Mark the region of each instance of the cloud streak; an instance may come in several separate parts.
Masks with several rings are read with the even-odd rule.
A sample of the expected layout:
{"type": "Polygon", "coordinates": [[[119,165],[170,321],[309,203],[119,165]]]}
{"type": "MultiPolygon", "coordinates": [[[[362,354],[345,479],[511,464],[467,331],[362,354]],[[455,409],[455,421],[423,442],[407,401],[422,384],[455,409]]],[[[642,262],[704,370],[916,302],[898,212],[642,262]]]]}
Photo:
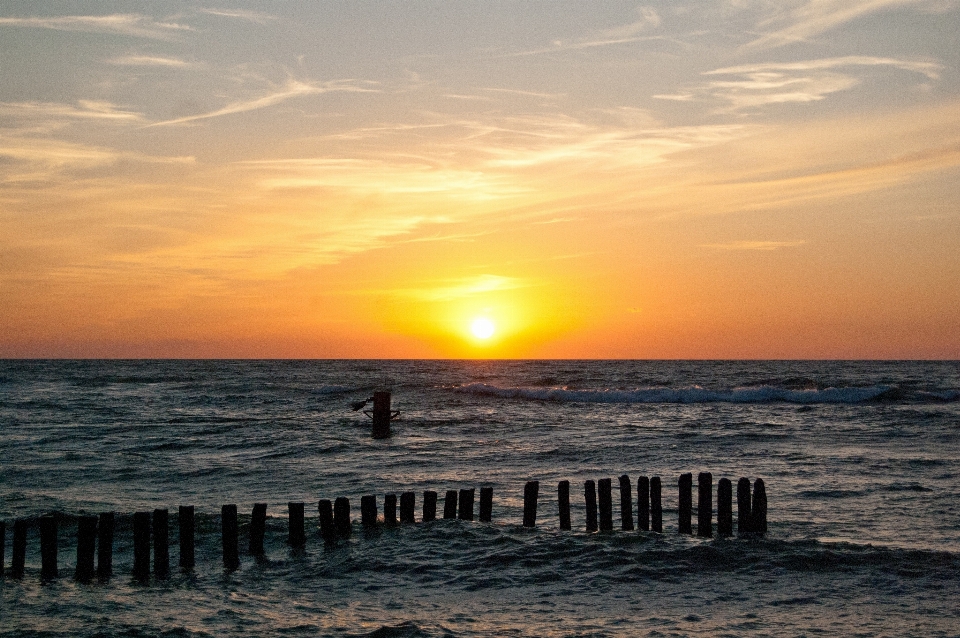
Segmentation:
{"type": "Polygon", "coordinates": [[[139,14],[111,14],[99,16],[65,16],[43,17],[39,16],[27,17],[0,17],[0,26],[44,29],[66,31],[110,34],[166,40],[186,31],[192,31],[191,26],[170,22],[159,22],[151,17],[139,14]]]}
{"type": "Polygon", "coordinates": [[[716,243],[700,244],[700,247],[734,251],[772,251],[785,248],[797,247],[806,244],[805,240],[793,241],[769,241],[747,240],[739,240],[723,243],[716,243]]]}

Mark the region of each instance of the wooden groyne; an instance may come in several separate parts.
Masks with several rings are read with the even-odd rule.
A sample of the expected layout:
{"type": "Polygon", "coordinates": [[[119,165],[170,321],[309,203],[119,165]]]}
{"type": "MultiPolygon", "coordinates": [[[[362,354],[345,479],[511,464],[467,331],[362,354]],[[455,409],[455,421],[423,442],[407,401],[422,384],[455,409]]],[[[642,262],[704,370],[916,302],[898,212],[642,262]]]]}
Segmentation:
{"type": "MultiPolygon", "coordinates": [[[[132,562],[129,573],[136,582],[170,577],[169,514],[167,509],[134,512],[131,518],[132,562]]],[[[114,512],[76,517],[76,557],[74,577],[79,583],[113,576],[114,512]]],[[[5,569],[6,523],[0,521],[0,577],[7,575],[17,580],[24,577],[28,528],[36,526],[40,544],[42,582],[58,579],[58,519],[50,514],[34,519],[16,519],[12,526],[12,562],[8,573],[5,569]]],[[[636,479],[636,508],[630,476],[620,475],[620,530],[663,533],[661,478],[641,476],[636,479]]],[[[732,480],[721,477],[716,487],[716,522],[714,526],[713,475],[702,471],[697,480],[697,536],[704,538],[734,536],[732,480]]],[[[369,532],[385,527],[416,525],[416,493],[407,490],[398,499],[396,494],[383,495],[383,516],[378,511],[376,494],[363,495],[360,500],[361,528],[369,532]]],[[[767,499],[764,481],[741,478],[737,483],[737,536],[759,538],[767,533],[767,499]]],[[[584,481],[585,531],[613,533],[612,478],[584,481]]],[[[334,500],[319,499],[317,510],[317,536],[329,545],[351,537],[353,525],[349,498],[339,497],[334,500]]],[[[225,503],[220,511],[223,568],[232,571],[240,567],[238,505],[225,503]]],[[[195,507],[180,506],[177,513],[180,571],[190,572],[195,566],[195,507]]],[[[692,473],[680,474],[677,484],[677,533],[692,536],[693,493],[692,473]]],[[[257,558],[264,556],[268,503],[255,503],[247,527],[247,555],[257,558]]],[[[475,488],[446,491],[442,518],[474,521],[475,488]]],[[[307,543],[304,502],[291,502],[287,504],[289,527],[287,542],[293,552],[301,550],[307,543]]],[[[522,528],[537,528],[539,481],[529,481],[524,485],[522,528]]],[[[559,529],[571,531],[570,482],[562,479],[557,486],[559,529]]],[[[485,523],[492,522],[494,506],[492,486],[480,487],[479,521],[485,523]]],[[[421,523],[436,521],[438,493],[429,489],[423,493],[421,523]]]]}

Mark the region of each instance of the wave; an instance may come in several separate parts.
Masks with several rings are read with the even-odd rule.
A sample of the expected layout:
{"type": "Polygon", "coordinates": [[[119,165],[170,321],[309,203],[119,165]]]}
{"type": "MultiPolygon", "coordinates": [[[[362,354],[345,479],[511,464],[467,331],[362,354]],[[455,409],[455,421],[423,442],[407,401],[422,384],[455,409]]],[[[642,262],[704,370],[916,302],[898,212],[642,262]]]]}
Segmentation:
{"type": "Polygon", "coordinates": [[[819,389],[794,389],[769,385],[715,390],[694,386],[682,388],[655,387],[628,390],[618,389],[588,390],[563,388],[513,387],[502,387],[481,383],[472,383],[454,387],[454,391],[475,395],[511,399],[546,401],[565,403],[768,403],[778,402],[801,404],[852,404],[876,401],[948,402],[960,400],[960,391],[948,390],[938,392],[901,390],[898,386],[880,385],[861,387],[834,387],[819,389]]]}

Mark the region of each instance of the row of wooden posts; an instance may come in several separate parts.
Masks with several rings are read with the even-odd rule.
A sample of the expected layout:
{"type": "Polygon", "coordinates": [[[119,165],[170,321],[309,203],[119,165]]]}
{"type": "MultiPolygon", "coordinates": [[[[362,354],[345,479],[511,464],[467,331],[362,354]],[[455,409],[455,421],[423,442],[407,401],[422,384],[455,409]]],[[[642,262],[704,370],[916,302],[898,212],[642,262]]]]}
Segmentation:
{"type": "MultiPolygon", "coordinates": [[[[78,517],[75,579],[81,582],[111,577],[115,515],[110,512],[78,517]]],[[[151,535],[153,540],[153,574],[160,579],[170,574],[169,541],[169,513],[166,508],[133,513],[133,576],[141,581],[150,577],[151,535]]],[[[741,536],[763,536],[767,530],[767,501],[763,479],[756,479],[751,494],[750,480],[741,477],[737,486],[737,533],[741,536]]],[[[612,479],[585,480],[586,531],[613,531],[612,479]]],[[[661,478],[638,477],[637,529],[662,533],[661,478]]],[[[323,498],[318,505],[320,535],[328,544],[351,535],[350,500],[342,496],[332,501],[323,498]]],[[[57,520],[51,515],[38,518],[41,556],[41,580],[58,578],[57,520]]],[[[229,570],[240,566],[238,543],[238,512],[235,504],[221,506],[222,563],[229,570]]],[[[193,506],[179,506],[179,568],[190,571],[195,565],[195,514],[193,506]]],[[[711,473],[698,474],[697,536],[712,537],[713,491],[711,473]]],[[[383,525],[415,523],[415,492],[403,492],[399,498],[399,522],[397,494],[384,495],[383,525]]],[[[442,518],[473,521],[475,489],[447,490],[442,518]]],[[[732,483],[724,478],[717,483],[717,535],[724,537],[733,536],[732,483]]],[[[692,534],[692,474],[688,473],[679,476],[678,533],[692,534]]],[[[258,502],[253,508],[249,529],[249,555],[263,557],[267,504],[258,502]]],[[[14,522],[11,577],[22,578],[24,573],[28,521],[20,518],[14,522]]],[[[304,502],[289,502],[288,544],[295,549],[305,546],[304,502]]],[[[621,530],[635,530],[630,476],[620,476],[621,530]]],[[[536,527],[539,480],[525,483],[523,527],[536,527]]],[[[565,480],[558,483],[559,529],[570,530],[570,482],[565,480]]],[[[366,530],[378,526],[376,495],[361,497],[361,524],[366,530]]],[[[493,487],[480,488],[479,521],[492,521],[493,487]]],[[[424,491],[422,523],[436,520],[438,496],[436,491],[424,491]]],[[[0,522],[0,575],[4,574],[5,523],[0,522]]]]}

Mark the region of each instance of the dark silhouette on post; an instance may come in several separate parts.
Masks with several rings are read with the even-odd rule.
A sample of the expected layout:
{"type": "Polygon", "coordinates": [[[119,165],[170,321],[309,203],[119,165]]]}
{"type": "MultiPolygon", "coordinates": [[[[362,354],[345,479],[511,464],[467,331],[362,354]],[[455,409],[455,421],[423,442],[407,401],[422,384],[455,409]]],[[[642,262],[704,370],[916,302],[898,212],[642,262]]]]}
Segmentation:
{"type": "Polygon", "coordinates": [[[459,492],[459,503],[458,518],[461,520],[465,520],[470,521],[474,520],[473,509],[474,511],[475,490],[473,487],[468,489],[461,489],[459,492]]]}
{"type": "Polygon", "coordinates": [[[195,566],[195,511],[194,506],[179,506],[178,511],[179,551],[179,567],[184,571],[192,570],[195,566]]]}
{"type": "Polygon", "coordinates": [[[663,533],[662,520],[662,486],[660,477],[651,477],[650,483],[651,531],[658,533],[663,533]]]}
{"type": "Polygon", "coordinates": [[[423,507],[422,522],[428,522],[436,520],[436,514],[437,500],[438,496],[436,491],[428,490],[424,492],[423,501],[423,507]]]}
{"type": "Polygon", "coordinates": [[[94,563],[96,551],[97,524],[98,520],[96,516],[80,516],[77,520],[77,557],[74,577],[78,582],[85,583],[93,579],[95,571],[94,563]]]}
{"type": "Polygon", "coordinates": [[[264,556],[264,545],[267,507],[267,503],[255,503],[253,507],[249,531],[248,551],[251,556],[264,556]]]}
{"type": "Polygon", "coordinates": [[[650,485],[649,478],[645,476],[640,476],[637,482],[638,508],[638,517],[637,526],[640,531],[649,531],[650,527],[650,513],[649,509],[650,491],[650,485]]]}
{"type": "Polygon", "coordinates": [[[139,581],[144,581],[149,578],[150,564],[150,558],[151,516],[150,512],[137,512],[133,514],[133,543],[134,547],[133,568],[133,578],[139,581]]]}
{"type": "Polygon", "coordinates": [[[751,534],[753,530],[752,525],[751,500],[751,486],[748,478],[740,478],[737,487],[737,498],[738,520],[737,529],[738,535],[742,536],[751,534]]]}
{"type": "Polygon", "coordinates": [[[400,495],[400,523],[415,523],[415,492],[405,492],[400,495]]]}
{"type": "Polygon", "coordinates": [[[764,536],[767,531],[767,499],[765,489],[765,485],[762,479],[758,478],[754,483],[752,509],[752,526],[753,532],[760,536],[764,536]]]}
{"type": "Polygon", "coordinates": [[[391,420],[399,415],[399,412],[391,413],[391,393],[382,391],[380,392],[375,392],[373,397],[372,428],[372,435],[374,439],[380,439],[387,438],[391,435],[390,424],[391,420]]]}
{"type": "Polygon", "coordinates": [[[348,497],[337,497],[334,503],[334,525],[338,538],[349,538],[352,530],[350,514],[350,506],[348,497]]]}
{"type": "Polygon", "coordinates": [[[692,523],[691,519],[692,513],[692,473],[686,473],[681,475],[678,482],[679,490],[678,505],[679,503],[678,528],[679,534],[692,534],[692,523]]]}
{"type": "Polygon", "coordinates": [[[571,530],[570,505],[570,482],[567,480],[563,480],[558,483],[558,495],[559,525],[561,530],[571,530]]]}
{"type": "Polygon", "coordinates": [[[443,519],[455,519],[457,512],[457,490],[448,490],[445,496],[443,519]]]}
{"type": "Polygon", "coordinates": [[[613,531],[612,504],[612,480],[608,478],[598,480],[599,527],[601,531],[613,531]]]}
{"type": "Polygon", "coordinates": [[[489,486],[485,487],[481,487],[480,491],[479,514],[479,520],[482,522],[491,522],[492,518],[492,510],[493,488],[489,486]]]}
{"type": "Polygon", "coordinates": [[[584,486],[585,503],[586,513],[586,531],[591,532],[597,531],[598,527],[597,502],[596,486],[594,480],[586,480],[584,486]]]}
{"type": "Polygon", "coordinates": [[[621,519],[623,531],[631,531],[635,530],[632,511],[632,489],[629,477],[628,475],[621,475],[619,479],[621,503],[621,519]]]}
{"type": "Polygon", "coordinates": [[[114,512],[106,512],[100,514],[98,518],[97,533],[97,577],[101,580],[108,580],[112,575],[113,544],[115,517],[114,512]]]}
{"type": "Polygon", "coordinates": [[[167,509],[155,509],[153,513],[152,525],[153,529],[154,563],[154,573],[157,578],[167,578],[169,574],[169,517],[167,509]]]}
{"type": "Polygon", "coordinates": [[[733,532],[732,505],[732,484],[730,480],[726,478],[722,478],[718,481],[717,494],[717,534],[721,537],[727,537],[732,536],[733,532]]]}
{"type": "Polygon", "coordinates": [[[377,523],[377,512],[376,495],[366,495],[361,497],[361,524],[363,528],[370,529],[375,528],[377,523]]]}
{"type": "Polygon", "coordinates": [[[229,570],[234,570],[240,567],[238,545],[238,529],[237,508],[236,504],[222,505],[221,520],[223,563],[225,568],[229,570]]]}
{"type": "Polygon", "coordinates": [[[698,474],[698,490],[697,535],[700,537],[712,538],[712,474],[708,472],[702,472],[698,474]]]}
{"type": "Polygon", "coordinates": [[[293,548],[301,548],[305,546],[305,526],[304,522],[305,506],[304,502],[288,502],[288,545],[293,548]]]}
{"type": "Polygon", "coordinates": [[[396,526],[398,522],[397,519],[397,496],[394,494],[386,494],[384,501],[384,524],[387,526],[396,526]]]}
{"type": "Polygon", "coordinates": [[[535,527],[536,523],[537,506],[539,487],[539,481],[529,481],[525,484],[524,493],[524,502],[523,527],[535,527]]]}

